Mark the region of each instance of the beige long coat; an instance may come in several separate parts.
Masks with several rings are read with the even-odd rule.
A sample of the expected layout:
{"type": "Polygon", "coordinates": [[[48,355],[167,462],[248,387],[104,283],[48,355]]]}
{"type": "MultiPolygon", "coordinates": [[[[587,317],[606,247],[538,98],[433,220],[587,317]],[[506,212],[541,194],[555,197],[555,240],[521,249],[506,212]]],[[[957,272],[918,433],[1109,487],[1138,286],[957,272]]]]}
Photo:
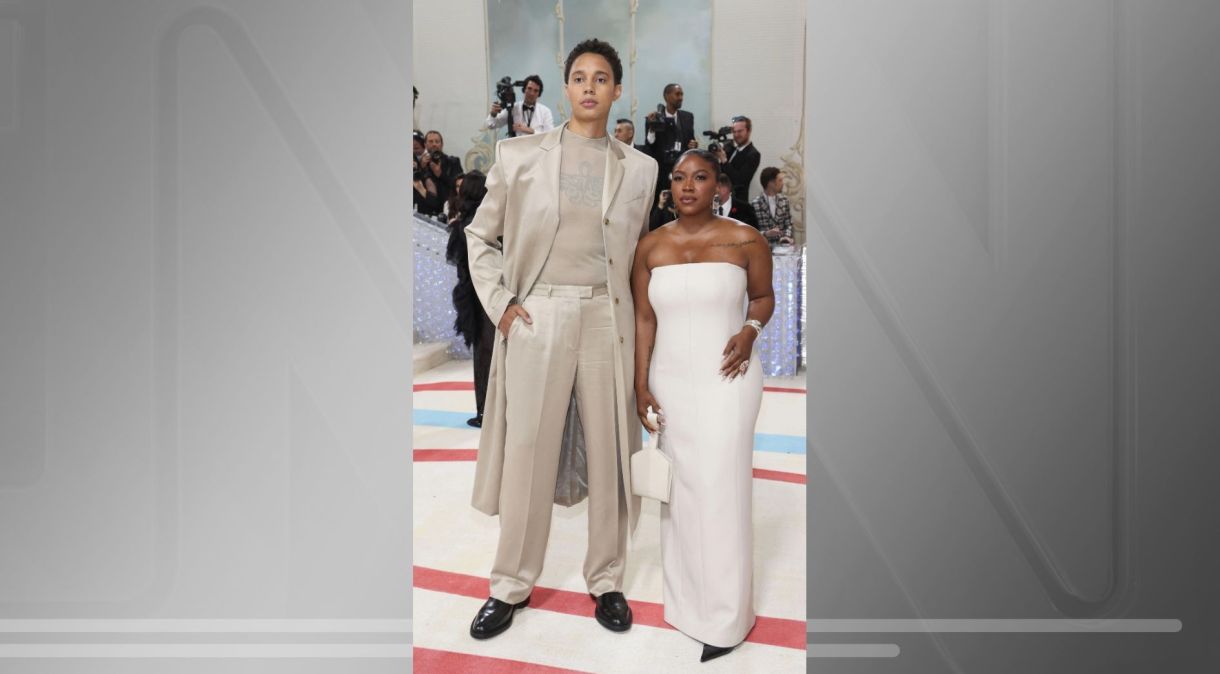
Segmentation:
{"type": "MultiPolygon", "coordinates": [[[[567,123],[549,132],[502,140],[496,145],[495,162],[487,177],[487,194],[466,232],[472,281],[481,302],[495,325],[514,296],[523,301],[535,283],[547,258],[559,224],[560,137],[567,123]]],[[[656,160],[612,138],[609,144],[602,197],[603,235],[607,257],[606,273],[616,335],[614,350],[619,452],[632,531],[638,521],[640,498],[630,495],[630,455],[640,448],[641,431],[634,405],[634,312],[629,277],[638,240],[646,232],[658,168],[656,160]]],[[[505,342],[499,334],[494,345],[472,500],[473,507],[490,515],[498,515],[501,499],[517,497],[528,485],[502,483],[506,421],[504,365],[505,342]]],[[[569,413],[562,454],[567,457],[575,446],[583,447],[580,426],[569,413]]],[[[561,469],[559,480],[567,479],[561,469]]]]}

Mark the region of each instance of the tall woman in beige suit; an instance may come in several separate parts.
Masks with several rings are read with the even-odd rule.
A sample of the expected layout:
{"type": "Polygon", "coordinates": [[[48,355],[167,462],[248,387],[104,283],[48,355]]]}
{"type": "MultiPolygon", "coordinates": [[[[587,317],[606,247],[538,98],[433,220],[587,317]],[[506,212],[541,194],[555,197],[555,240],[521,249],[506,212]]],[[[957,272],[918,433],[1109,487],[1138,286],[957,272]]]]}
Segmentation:
{"type": "Polygon", "coordinates": [[[554,499],[567,504],[573,500],[569,485],[588,484],[589,543],[583,570],[594,616],[607,630],[626,631],[633,617],[622,592],[628,531],[638,519],[639,499],[623,491],[630,482],[630,453],[639,449],[640,430],[633,412],[634,313],[628,278],[636,244],[646,225],[656,174],[655,160],[607,136],[607,123],[612,102],[621,94],[622,65],[611,45],[590,39],[575,47],[565,62],[566,91],[574,117],[554,131],[500,141],[486,185],[488,192],[466,232],[472,282],[489,317],[498,327],[477,462],[473,503],[482,512],[500,516],[500,537],[490,577],[490,596],[471,623],[470,634],[478,639],[493,637],[511,626],[514,611],[527,605],[544,560],[554,499]],[[580,479],[560,473],[559,467],[587,465],[587,475],[580,479]],[[562,459],[583,454],[584,461],[562,459]]]}

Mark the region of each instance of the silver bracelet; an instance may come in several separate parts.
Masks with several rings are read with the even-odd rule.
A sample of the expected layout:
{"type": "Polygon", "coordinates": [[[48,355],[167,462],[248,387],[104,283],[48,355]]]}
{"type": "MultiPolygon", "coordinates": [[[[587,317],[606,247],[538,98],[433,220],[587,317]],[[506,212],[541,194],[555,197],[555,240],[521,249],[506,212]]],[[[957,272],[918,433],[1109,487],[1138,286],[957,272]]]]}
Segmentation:
{"type": "Polygon", "coordinates": [[[755,319],[750,319],[745,321],[744,325],[753,328],[756,332],[756,336],[760,335],[763,330],[763,326],[761,322],[755,319]]]}

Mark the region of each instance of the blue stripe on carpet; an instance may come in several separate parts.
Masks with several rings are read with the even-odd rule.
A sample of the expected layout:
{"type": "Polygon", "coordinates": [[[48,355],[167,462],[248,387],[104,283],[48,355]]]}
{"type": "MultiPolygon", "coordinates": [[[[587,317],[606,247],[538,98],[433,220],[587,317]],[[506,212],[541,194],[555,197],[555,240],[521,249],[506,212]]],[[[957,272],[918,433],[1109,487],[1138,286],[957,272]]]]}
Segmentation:
{"type": "MultiPolygon", "coordinates": [[[[756,433],[755,438],[754,450],[774,453],[797,454],[806,454],[806,438],[802,436],[756,433]]],[[[466,424],[466,420],[474,415],[470,412],[454,412],[425,409],[414,409],[413,414],[413,424],[420,426],[433,426],[475,430],[466,424]]]]}

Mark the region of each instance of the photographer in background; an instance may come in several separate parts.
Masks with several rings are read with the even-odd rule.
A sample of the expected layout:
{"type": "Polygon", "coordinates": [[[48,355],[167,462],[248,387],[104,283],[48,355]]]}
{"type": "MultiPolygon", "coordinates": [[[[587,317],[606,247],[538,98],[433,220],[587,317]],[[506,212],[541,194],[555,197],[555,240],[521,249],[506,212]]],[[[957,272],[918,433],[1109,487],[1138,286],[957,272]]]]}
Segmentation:
{"type": "MultiPolygon", "coordinates": [[[[543,90],[543,83],[538,75],[530,75],[523,80],[523,100],[515,102],[506,108],[501,100],[494,102],[485,123],[486,128],[493,129],[508,126],[511,131],[508,136],[527,135],[549,131],[555,128],[551,110],[537,101],[543,90]]],[[[502,84],[497,84],[499,94],[502,84]]]]}
{"type": "Polygon", "coordinates": [[[754,199],[752,203],[758,222],[759,229],[772,246],[779,244],[793,244],[792,223],[789,200],[783,193],[783,174],[778,168],[769,166],[763,169],[760,175],[760,181],[764,192],[754,199]]]}
{"type": "Polygon", "coordinates": [[[730,149],[722,148],[717,154],[723,172],[728,175],[732,183],[734,200],[747,205],[749,185],[760,163],[760,152],[751,144],[752,122],[748,117],[738,116],[733,118],[732,126],[734,147],[730,149]]]}
{"type": "Polygon", "coordinates": [[[442,212],[444,201],[440,196],[438,188],[431,172],[425,169],[419,159],[426,154],[424,135],[417,131],[413,135],[413,201],[416,211],[422,215],[437,216],[442,212]]]}
{"type": "Polygon", "coordinates": [[[671,190],[666,189],[661,191],[656,203],[650,213],[649,226],[649,231],[654,230],[667,223],[677,219],[676,206],[672,198],[671,190]]]}
{"type": "Polygon", "coordinates": [[[423,133],[416,129],[413,133],[413,159],[418,160],[425,150],[424,137],[423,133]]]}
{"type": "Polygon", "coordinates": [[[659,195],[660,190],[669,188],[670,182],[669,175],[679,155],[686,150],[698,147],[693,114],[687,111],[681,110],[684,94],[682,87],[674,82],[665,86],[663,90],[664,104],[659,104],[656,112],[649,113],[646,117],[645,152],[658,161],[659,166],[657,186],[654,194],[659,195]]]}
{"type": "Polygon", "coordinates": [[[463,172],[460,160],[456,157],[443,154],[443,137],[439,131],[431,130],[425,136],[425,153],[419,158],[419,163],[422,168],[435,182],[441,205],[448,200],[455,188],[455,181],[463,172]]]}

